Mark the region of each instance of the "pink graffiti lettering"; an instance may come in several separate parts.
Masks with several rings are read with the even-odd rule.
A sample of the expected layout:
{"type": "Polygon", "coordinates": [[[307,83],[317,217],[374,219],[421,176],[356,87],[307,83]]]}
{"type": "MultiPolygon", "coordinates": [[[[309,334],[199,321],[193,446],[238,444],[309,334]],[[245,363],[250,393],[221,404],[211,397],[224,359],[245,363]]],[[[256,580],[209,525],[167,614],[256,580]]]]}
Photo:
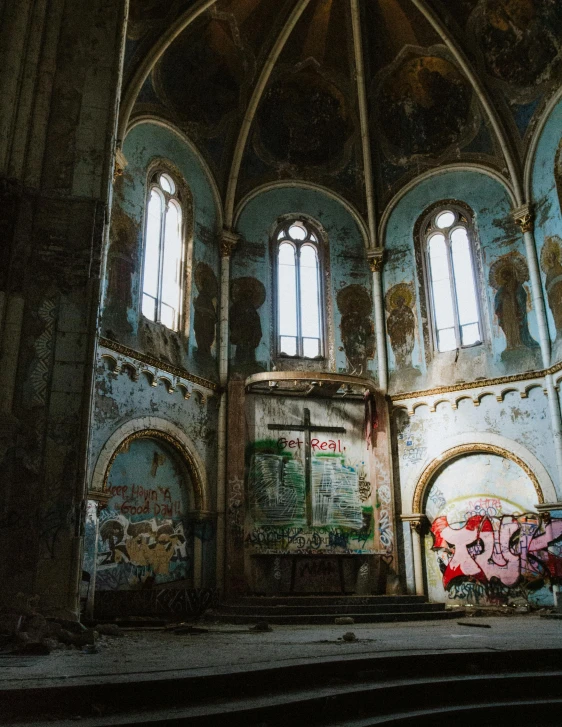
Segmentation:
{"type": "Polygon", "coordinates": [[[459,527],[452,527],[445,516],[437,518],[432,524],[433,550],[438,551],[441,559],[446,565],[443,575],[443,587],[448,589],[457,578],[471,579],[486,583],[496,577],[504,586],[513,587],[522,579],[531,579],[541,577],[562,577],[562,561],[558,547],[562,538],[562,521],[529,513],[524,515],[495,517],[476,515],[471,517],[459,527]]]}

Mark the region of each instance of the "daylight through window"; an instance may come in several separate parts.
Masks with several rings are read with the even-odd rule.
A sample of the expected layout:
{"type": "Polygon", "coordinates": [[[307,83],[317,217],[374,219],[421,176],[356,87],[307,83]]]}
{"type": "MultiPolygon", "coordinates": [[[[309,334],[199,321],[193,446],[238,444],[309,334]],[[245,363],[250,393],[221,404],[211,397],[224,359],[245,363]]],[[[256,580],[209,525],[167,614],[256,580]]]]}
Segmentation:
{"type": "Polygon", "coordinates": [[[148,199],[145,234],[142,312],[145,317],[152,321],[161,323],[172,330],[178,330],[180,322],[180,313],[182,293],[183,245],[182,232],[182,208],[178,197],[176,185],[172,177],[165,173],[158,173],[153,176],[148,199]]]}
{"type": "Polygon", "coordinates": [[[320,286],[318,237],[303,221],[293,220],[283,227],[277,234],[277,297],[278,319],[278,351],[280,355],[307,358],[316,358],[322,356],[322,328],[320,298],[321,294],[320,286]]]}
{"type": "Polygon", "coordinates": [[[442,352],[475,345],[482,343],[482,332],[475,274],[471,227],[465,215],[454,208],[446,208],[433,213],[426,226],[425,234],[429,279],[437,351],[442,352]]]}

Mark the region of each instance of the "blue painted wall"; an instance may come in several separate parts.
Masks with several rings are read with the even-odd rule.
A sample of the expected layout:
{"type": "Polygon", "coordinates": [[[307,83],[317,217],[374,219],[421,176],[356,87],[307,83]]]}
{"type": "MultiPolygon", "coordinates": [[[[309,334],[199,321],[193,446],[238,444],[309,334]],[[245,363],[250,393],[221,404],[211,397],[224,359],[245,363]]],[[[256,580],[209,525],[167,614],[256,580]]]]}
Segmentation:
{"type": "MultiPolygon", "coordinates": [[[[389,217],[384,242],[387,253],[383,276],[385,293],[398,283],[413,283],[416,294],[417,331],[412,364],[420,373],[406,381],[397,371],[390,339],[388,343],[390,370],[396,372],[391,381],[393,390],[421,389],[427,386],[441,386],[458,381],[471,381],[475,378],[493,376],[541,367],[536,354],[538,349],[524,351],[518,359],[508,363],[503,360],[501,355],[506,346],[506,339],[494,313],[495,290],[489,285],[490,267],[501,256],[514,252],[525,254],[522,236],[511,217],[512,206],[508,192],[501,183],[479,172],[467,171],[445,171],[439,175],[423,180],[400,200],[389,217]],[[420,272],[417,268],[414,245],[414,229],[418,219],[428,207],[438,201],[456,199],[465,203],[473,210],[481,252],[481,269],[479,275],[483,319],[486,341],[482,346],[461,350],[455,363],[455,352],[438,353],[425,350],[422,328],[422,315],[420,301],[424,288],[420,286],[420,272]],[[427,352],[430,363],[425,362],[427,352]]],[[[531,336],[538,342],[538,329],[534,310],[530,310],[529,284],[526,282],[528,319],[531,336]]]]}
{"type": "MultiPolygon", "coordinates": [[[[218,279],[219,269],[219,252],[220,212],[208,171],[186,141],[171,129],[152,123],[141,123],[133,128],[126,137],[122,150],[128,163],[116,186],[112,216],[112,238],[109,250],[108,268],[115,264],[112,254],[118,242],[121,247],[130,245],[133,263],[130,278],[130,294],[126,313],[127,325],[121,324],[122,316],[110,316],[107,309],[102,318],[102,333],[108,336],[108,328],[123,343],[139,350],[162,347],[173,362],[207,377],[216,377],[216,361],[200,360],[196,354],[196,344],[193,330],[194,310],[193,301],[198,292],[195,284],[188,280],[190,321],[188,327],[189,339],[163,328],[161,336],[157,335],[149,339],[140,335],[144,220],[144,212],[147,190],[147,169],[155,159],[168,160],[178,169],[188,186],[193,198],[193,244],[191,266],[194,272],[199,262],[210,266],[218,279]],[[131,242],[126,238],[132,235],[136,238],[131,242]],[[116,230],[123,229],[121,238],[116,230]]],[[[106,304],[112,302],[107,299],[107,282],[112,272],[109,268],[106,283],[106,304]]],[[[212,353],[216,359],[216,335],[212,353]]]]}
{"type": "MultiPolygon", "coordinates": [[[[562,217],[561,202],[555,176],[555,166],[557,154],[562,136],[562,100],[553,110],[542,132],[536,151],[532,173],[532,192],[536,215],[535,238],[539,260],[541,265],[542,278],[546,300],[546,308],[551,340],[561,339],[557,332],[551,306],[549,302],[546,287],[547,268],[542,254],[545,243],[549,238],[554,238],[555,242],[562,243],[562,217]]],[[[560,360],[562,349],[558,340],[553,352],[553,360],[560,360]]],[[[562,190],[562,177],[558,182],[562,190]]]]}
{"type": "MultiPolygon", "coordinates": [[[[348,285],[359,284],[371,292],[371,277],[366,255],[363,235],[353,216],[342,203],[320,190],[295,188],[289,186],[264,191],[249,201],[242,210],[235,228],[243,239],[232,260],[232,278],[247,276],[255,277],[265,286],[267,293],[266,303],[259,309],[263,337],[256,351],[256,359],[265,370],[271,367],[271,333],[274,329],[272,286],[272,261],[270,251],[270,240],[281,216],[305,214],[321,225],[325,232],[330,254],[329,274],[324,277],[326,294],[331,297],[336,370],[342,372],[347,371],[347,362],[344,354],[340,327],[341,315],[336,302],[337,291],[348,285]]],[[[368,365],[371,372],[375,371],[374,359],[369,359],[368,365]]]]}

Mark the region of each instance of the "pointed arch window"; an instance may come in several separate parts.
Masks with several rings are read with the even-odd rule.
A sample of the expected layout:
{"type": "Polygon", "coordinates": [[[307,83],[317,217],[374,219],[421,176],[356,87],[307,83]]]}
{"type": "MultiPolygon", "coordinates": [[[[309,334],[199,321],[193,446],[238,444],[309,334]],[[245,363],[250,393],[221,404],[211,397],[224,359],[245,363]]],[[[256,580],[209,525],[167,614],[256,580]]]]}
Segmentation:
{"type": "Polygon", "coordinates": [[[432,314],[435,349],[440,352],[475,346],[482,343],[483,336],[475,260],[475,231],[468,214],[462,208],[452,205],[438,207],[426,218],[422,233],[424,241],[428,289],[432,314]]]}
{"type": "Polygon", "coordinates": [[[142,313],[149,320],[160,323],[172,330],[176,331],[180,328],[183,291],[184,247],[183,232],[183,209],[177,184],[173,177],[166,172],[158,171],[153,174],[150,181],[146,211],[142,307],[142,313]]]}
{"type": "Polygon", "coordinates": [[[305,221],[298,219],[292,219],[285,224],[276,232],[276,297],[277,319],[277,354],[283,356],[311,359],[322,358],[324,345],[322,291],[320,271],[322,262],[320,245],[318,233],[305,221]]]}

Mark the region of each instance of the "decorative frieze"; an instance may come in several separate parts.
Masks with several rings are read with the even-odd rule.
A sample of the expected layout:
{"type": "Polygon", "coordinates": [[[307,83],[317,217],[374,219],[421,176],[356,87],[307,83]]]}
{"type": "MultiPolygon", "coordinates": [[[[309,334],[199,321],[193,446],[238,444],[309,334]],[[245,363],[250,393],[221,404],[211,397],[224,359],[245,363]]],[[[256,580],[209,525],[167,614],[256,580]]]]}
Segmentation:
{"type": "Polygon", "coordinates": [[[160,383],[164,384],[169,395],[179,390],[186,401],[194,394],[198,403],[205,404],[208,397],[214,395],[219,389],[220,385],[148,355],[134,350],[105,338],[99,338],[98,358],[111,362],[112,366],[111,374],[116,377],[123,373],[128,374],[133,382],[139,381],[141,374],[145,374],[148,378],[152,387],[157,387],[160,383]]]}

